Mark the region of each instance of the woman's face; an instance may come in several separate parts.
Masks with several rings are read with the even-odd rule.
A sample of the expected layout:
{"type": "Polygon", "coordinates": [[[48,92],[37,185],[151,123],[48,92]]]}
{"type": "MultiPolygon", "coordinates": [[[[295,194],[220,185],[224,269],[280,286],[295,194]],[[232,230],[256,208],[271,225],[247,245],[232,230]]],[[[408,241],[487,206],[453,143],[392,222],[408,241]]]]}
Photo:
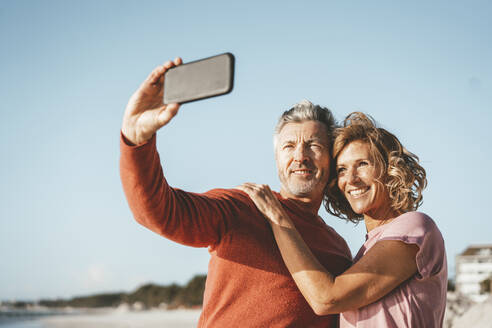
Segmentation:
{"type": "Polygon", "coordinates": [[[376,219],[379,214],[388,213],[390,206],[390,202],[387,190],[382,183],[377,180],[379,172],[370,153],[370,148],[369,144],[363,141],[358,140],[350,143],[339,153],[337,160],[338,187],[346,198],[351,206],[354,212],[358,214],[368,215],[376,219]]]}

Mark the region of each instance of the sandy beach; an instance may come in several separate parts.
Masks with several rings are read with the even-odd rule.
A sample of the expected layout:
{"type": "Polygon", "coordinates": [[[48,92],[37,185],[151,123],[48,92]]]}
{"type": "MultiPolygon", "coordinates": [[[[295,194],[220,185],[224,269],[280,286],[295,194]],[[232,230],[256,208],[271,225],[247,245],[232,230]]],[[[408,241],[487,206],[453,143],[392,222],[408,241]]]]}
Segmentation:
{"type": "MultiPolygon", "coordinates": [[[[27,315],[25,320],[7,321],[0,321],[0,327],[11,328],[145,328],[162,328],[196,328],[202,309],[192,309],[165,310],[161,309],[145,310],[133,310],[126,306],[121,306],[117,308],[95,309],[87,309],[82,312],[73,311],[58,315],[52,315],[30,320],[27,315]]],[[[443,328],[462,328],[466,327],[481,328],[491,327],[492,317],[492,297],[481,303],[475,303],[465,298],[459,297],[453,293],[448,293],[446,313],[443,328]]]]}
{"type": "Polygon", "coordinates": [[[164,327],[183,328],[196,328],[201,310],[188,310],[182,309],[180,310],[165,311],[161,310],[154,310],[134,312],[123,312],[116,310],[93,314],[65,315],[61,316],[57,316],[41,319],[42,326],[48,328],[87,328],[91,327],[104,328],[160,328],[164,327]]]}
{"type": "MultiPolygon", "coordinates": [[[[202,309],[189,310],[191,309],[183,309],[166,311],[157,309],[145,311],[129,311],[124,308],[111,309],[89,314],[81,314],[54,316],[40,319],[40,323],[43,328],[87,328],[91,327],[102,328],[155,328],[159,327],[186,328],[195,328],[197,324],[202,309]]],[[[492,319],[492,297],[482,303],[474,303],[458,297],[452,293],[448,293],[448,299],[445,320],[443,328],[456,328],[469,327],[480,328],[490,327],[490,323],[492,319]]]]}

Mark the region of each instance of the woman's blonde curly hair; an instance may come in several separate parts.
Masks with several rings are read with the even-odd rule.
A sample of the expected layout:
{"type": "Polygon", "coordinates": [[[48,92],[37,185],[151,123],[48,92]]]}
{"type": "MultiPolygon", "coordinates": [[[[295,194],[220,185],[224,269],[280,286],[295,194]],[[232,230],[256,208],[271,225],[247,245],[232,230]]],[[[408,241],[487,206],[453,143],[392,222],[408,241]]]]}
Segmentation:
{"type": "Polygon", "coordinates": [[[360,112],[353,112],[346,117],[341,127],[335,130],[332,151],[334,162],[331,166],[330,181],[325,190],[324,201],[326,210],[330,213],[341,218],[357,223],[363,219],[363,215],[355,213],[347,200],[337,186],[336,160],[341,151],[350,143],[358,140],[368,143],[370,147],[370,153],[379,172],[378,181],[383,184],[388,192],[392,209],[399,214],[415,210],[421,205],[423,200],[422,193],[427,184],[425,169],[419,165],[417,156],[407,150],[393,134],[382,128],[377,127],[375,122],[371,117],[360,112]]]}

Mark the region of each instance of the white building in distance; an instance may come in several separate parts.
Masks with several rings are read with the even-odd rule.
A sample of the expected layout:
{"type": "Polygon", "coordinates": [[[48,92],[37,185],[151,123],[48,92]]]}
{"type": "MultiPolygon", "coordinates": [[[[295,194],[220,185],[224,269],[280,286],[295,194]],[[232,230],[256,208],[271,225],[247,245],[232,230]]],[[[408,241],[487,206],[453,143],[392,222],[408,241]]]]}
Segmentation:
{"type": "Polygon", "coordinates": [[[455,283],[456,291],[459,294],[464,295],[477,302],[481,302],[488,298],[491,294],[492,266],[492,244],[487,244],[483,245],[472,245],[467,248],[460,254],[456,258],[456,279],[455,283]]]}

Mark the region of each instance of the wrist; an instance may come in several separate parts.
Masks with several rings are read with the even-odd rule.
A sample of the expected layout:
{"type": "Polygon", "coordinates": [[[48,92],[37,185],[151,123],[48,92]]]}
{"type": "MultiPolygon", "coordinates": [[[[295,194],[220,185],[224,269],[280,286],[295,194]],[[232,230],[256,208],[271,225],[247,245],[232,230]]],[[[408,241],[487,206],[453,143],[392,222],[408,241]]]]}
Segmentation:
{"type": "Polygon", "coordinates": [[[287,214],[282,208],[277,208],[279,209],[274,209],[269,213],[270,223],[273,224],[281,226],[287,226],[291,225],[291,221],[287,214]]]}
{"type": "Polygon", "coordinates": [[[136,146],[143,144],[151,138],[153,134],[146,136],[138,131],[135,124],[129,119],[124,119],[123,122],[121,130],[126,139],[131,143],[136,146]]]}
{"type": "Polygon", "coordinates": [[[132,146],[138,145],[137,138],[136,140],[136,135],[135,131],[124,124],[123,123],[121,130],[122,133],[128,143],[134,145],[132,146]]]}

